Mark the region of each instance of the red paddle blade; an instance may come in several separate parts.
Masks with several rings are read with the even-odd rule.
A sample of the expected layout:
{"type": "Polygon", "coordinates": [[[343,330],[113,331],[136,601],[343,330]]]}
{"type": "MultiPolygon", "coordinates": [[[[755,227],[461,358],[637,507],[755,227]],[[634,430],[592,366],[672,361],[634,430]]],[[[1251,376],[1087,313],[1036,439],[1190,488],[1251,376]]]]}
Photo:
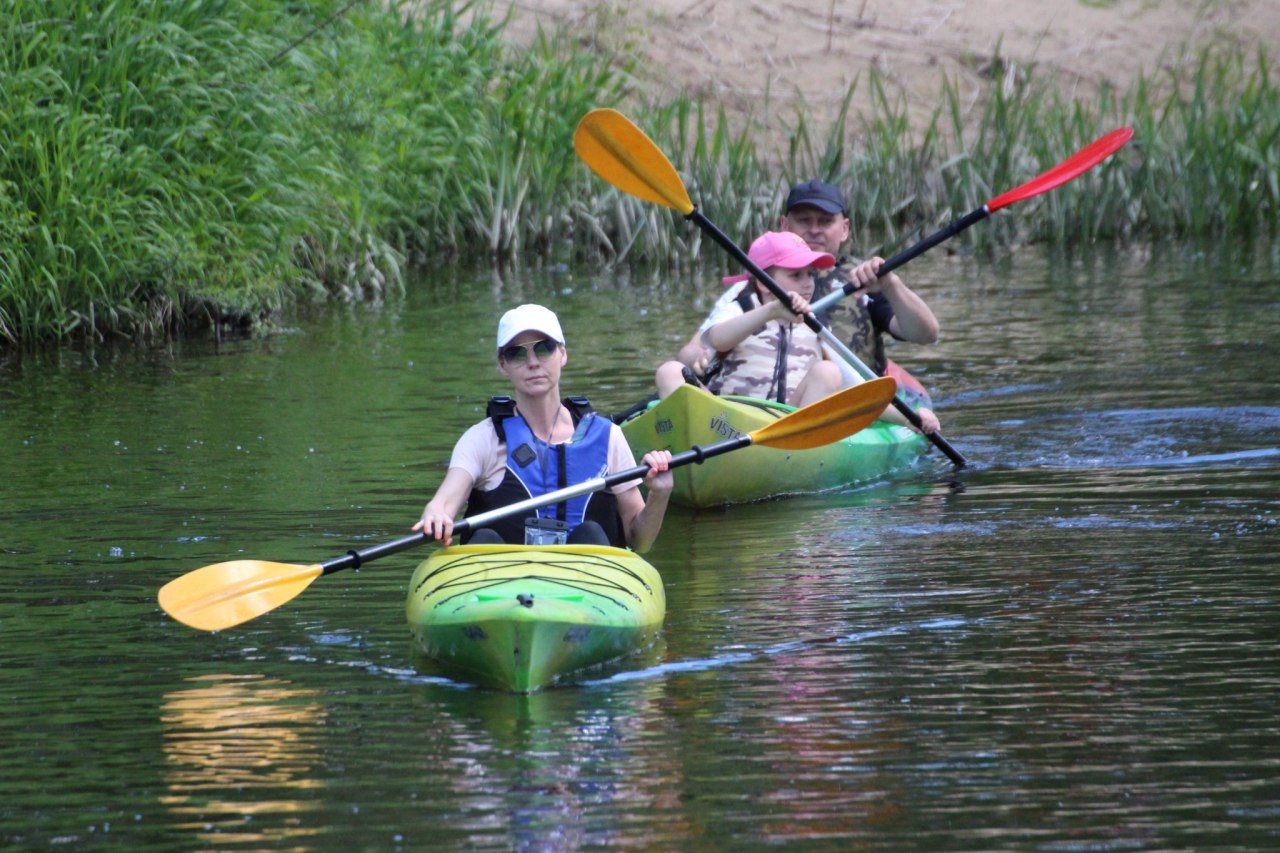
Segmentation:
{"type": "Polygon", "coordinates": [[[1015,202],[1027,199],[1053,189],[1072,180],[1097,165],[1126,144],[1133,135],[1133,130],[1127,126],[1112,131],[1098,139],[1066,160],[1016,188],[1006,192],[987,203],[986,208],[992,213],[1015,202]]]}

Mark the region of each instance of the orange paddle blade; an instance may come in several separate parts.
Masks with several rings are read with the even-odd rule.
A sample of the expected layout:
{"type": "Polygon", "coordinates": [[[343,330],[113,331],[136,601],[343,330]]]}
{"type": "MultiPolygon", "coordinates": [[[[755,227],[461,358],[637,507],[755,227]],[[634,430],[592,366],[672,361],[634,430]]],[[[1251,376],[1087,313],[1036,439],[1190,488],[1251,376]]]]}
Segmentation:
{"type": "Polygon", "coordinates": [[[613,109],[591,110],[580,122],[574,134],[574,150],[588,166],[607,182],[632,196],[672,208],[687,216],[695,209],[686,189],[671,163],[653,141],[625,116],[613,109]]]}
{"type": "Polygon", "coordinates": [[[160,606],[176,620],[199,630],[214,631],[232,627],[252,619],[293,599],[324,572],[319,564],[307,566],[252,560],[239,560],[209,565],[170,581],[158,592],[160,606]]]}
{"type": "Polygon", "coordinates": [[[837,441],[870,426],[884,411],[895,395],[897,386],[895,380],[889,377],[880,377],[845,389],[786,415],[773,422],[750,433],[753,444],[791,450],[816,448],[837,441]]]}

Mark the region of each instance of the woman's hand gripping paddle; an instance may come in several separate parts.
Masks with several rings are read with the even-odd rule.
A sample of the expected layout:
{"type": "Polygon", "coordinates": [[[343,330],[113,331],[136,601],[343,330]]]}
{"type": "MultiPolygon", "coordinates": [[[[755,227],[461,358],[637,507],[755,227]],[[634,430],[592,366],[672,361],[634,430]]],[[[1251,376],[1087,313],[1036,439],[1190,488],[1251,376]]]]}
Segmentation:
{"type": "MultiPolygon", "coordinates": [[[[272,610],[298,596],[317,578],[432,541],[429,535],[420,533],[346,554],[323,563],[306,566],[255,560],[239,560],[208,565],[168,582],[158,593],[159,604],[170,616],[194,628],[209,631],[233,627],[272,610]]],[[[670,468],[697,462],[754,444],[781,449],[808,449],[835,442],[870,425],[879,417],[894,396],[897,384],[885,377],[850,388],[788,414],[752,432],[721,441],[704,448],[698,446],[671,457],[670,468]]],[[[455,535],[506,517],[645,477],[650,468],[645,463],[632,468],[468,518],[453,526],[455,535]]]]}

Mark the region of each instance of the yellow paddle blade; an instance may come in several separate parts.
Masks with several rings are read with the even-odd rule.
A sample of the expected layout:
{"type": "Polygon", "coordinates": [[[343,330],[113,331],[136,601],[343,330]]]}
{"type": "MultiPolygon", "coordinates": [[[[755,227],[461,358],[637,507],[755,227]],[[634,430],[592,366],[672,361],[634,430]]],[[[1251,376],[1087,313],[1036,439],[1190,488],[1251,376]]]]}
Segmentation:
{"type": "Polygon", "coordinates": [[[686,189],[671,163],[657,146],[630,120],[614,109],[593,109],[580,122],[574,134],[574,147],[580,158],[603,179],[619,189],[635,197],[672,208],[687,216],[695,209],[686,189]]]}
{"type": "Polygon", "coordinates": [[[773,422],[750,433],[753,444],[784,449],[809,449],[832,443],[870,426],[890,404],[896,392],[896,381],[890,377],[881,377],[845,389],[786,415],[773,422]]]}
{"type": "Polygon", "coordinates": [[[213,631],[235,626],[265,613],[294,598],[323,573],[320,564],[307,566],[252,560],[238,560],[208,565],[175,579],[161,588],[158,595],[160,606],[173,618],[198,630],[213,631]]]}

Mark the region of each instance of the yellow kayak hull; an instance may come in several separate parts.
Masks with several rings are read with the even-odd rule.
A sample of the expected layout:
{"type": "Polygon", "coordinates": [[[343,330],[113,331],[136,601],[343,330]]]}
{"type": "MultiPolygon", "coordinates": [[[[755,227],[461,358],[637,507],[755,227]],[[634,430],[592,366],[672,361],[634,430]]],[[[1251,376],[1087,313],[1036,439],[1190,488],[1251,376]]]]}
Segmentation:
{"type": "Polygon", "coordinates": [[[632,551],[602,546],[546,546],[470,545],[442,549],[420,564],[411,579],[405,613],[413,636],[425,655],[468,681],[484,686],[521,693],[537,690],[571,674],[620,657],[655,642],[665,617],[665,592],[660,575],[654,567],[632,551]]]}
{"type": "MultiPolygon", "coordinates": [[[[818,492],[878,481],[891,474],[912,467],[928,448],[927,440],[913,430],[878,420],[870,427],[837,442],[817,448],[802,450],[785,450],[754,445],[733,453],[676,469],[673,501],[689,507],[708,507],[754,501],[784,495],[818,492]]],[[[637,459],[650,450],[663,449],[679,452],[755,431],[796,408],[775,402],[735,396],[718,397],[692,385],[684,385],[660,402],[623,423],[621,427],[637,459]]]]}

